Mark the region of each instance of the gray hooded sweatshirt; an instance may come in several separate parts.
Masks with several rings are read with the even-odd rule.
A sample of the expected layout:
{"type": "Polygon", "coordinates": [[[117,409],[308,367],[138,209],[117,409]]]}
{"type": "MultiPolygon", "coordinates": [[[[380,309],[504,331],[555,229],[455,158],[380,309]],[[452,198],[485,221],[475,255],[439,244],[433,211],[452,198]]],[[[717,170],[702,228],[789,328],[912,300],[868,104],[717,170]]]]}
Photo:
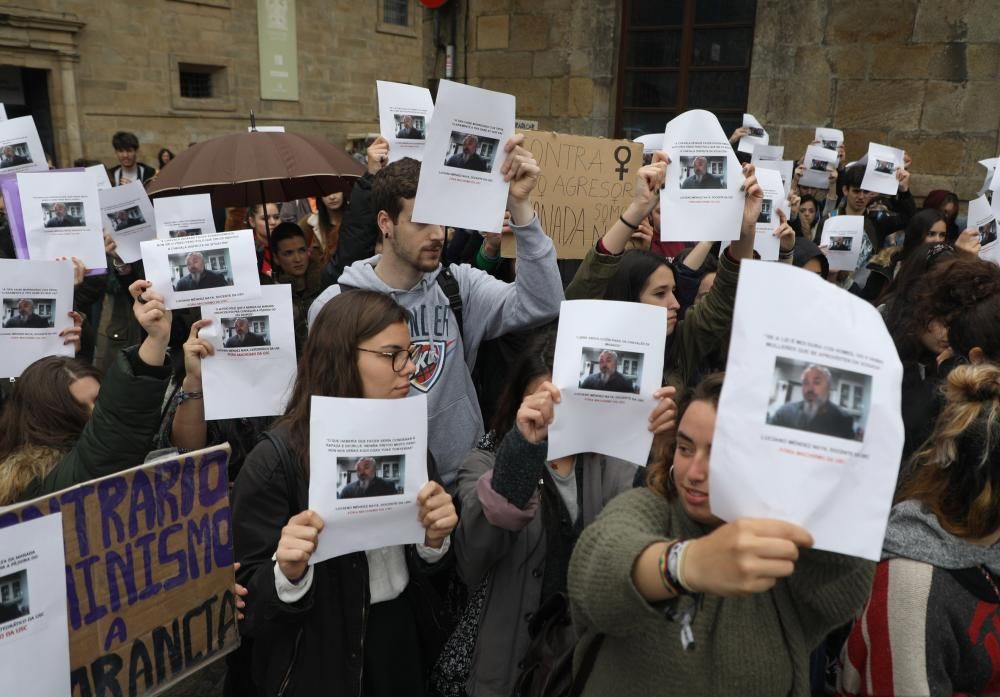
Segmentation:
{"type": "Polygon", "coordinates": [[[983,565],[987,566],[993,573],[1000,575],[1000,544],[987,547],[967,542],[949,533],[942,528],[936,516],[923,504],[915,500],[908,500],[897,504],[892,508],[883,545],[882,559],[904,558],[922,562],[944,569],[962,569],[983,565]]]}
{"type": "MultiPolygon", "coordinates": [[[[416,286],[407,290],[391,288],[378,277],[374,269],[381,256],[358,261],[346,269],[341,278],[345,285],[387,293],[409,311],[411,341],[419,347],[410,394],[427,393],[429,421],[428,444],[442,480],[450,487],[466,453],[474,448],[485,428],[471,375],[480,343],[507,333],[536,326],[557,317],[564,296],[553,243],[544,233],[536,216],[525,226],[510,225],[517,239],[517,275],[514,284],[505,283],[467,264],[451,264],[450,269],[458,283],[463,303],[464,341],[451,310],[448,299],[436,280],[441,268],[425,274],[416,286]]],[[[308,319],[310,327],[323,306],[340,292],[339,285],[333,285],[321,294],[310,307],[308,319]]]]}

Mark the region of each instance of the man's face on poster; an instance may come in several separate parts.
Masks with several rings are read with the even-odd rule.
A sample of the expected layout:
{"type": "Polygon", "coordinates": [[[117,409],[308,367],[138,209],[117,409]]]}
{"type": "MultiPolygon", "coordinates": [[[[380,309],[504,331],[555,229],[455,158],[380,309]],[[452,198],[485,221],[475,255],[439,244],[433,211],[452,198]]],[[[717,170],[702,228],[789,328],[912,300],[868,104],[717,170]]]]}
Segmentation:
{"type": "Polygon", "coordinates": [[[407,115],[402,117],[402,125],[406,128],[410,128],[412,125],[412,117],[407,115]]]}
{"type": "Polygon", "coordinates": [[[476,148],[478,144],[478,139],[473,136],[467,136],[463,142],[463,153],[468,157],[475,153],[476,148]]]}
{"type": "Polygon", "coordinates": [[[18,304],[18,311],[21,316],[25,317],[29,315],[33,312],[33,303],[29,300],[21,300],[18,304]]]}
{"type": "Polygon", "coordinates": [[[249,325],[247,319],[237,319],[235,323],[235,327],[237,335],[241,337],[245,337],[249,331],[249,325]]]}
{"type": "Polygon", "coordinates": [[[599,369],[602,374],[609,375],[615,372],[617,368],[617,358],[612,354],[605,352],[599,355],[599,369]]]}
{"type": "Polygon", "coordinates": [[[369,459],[359,459],[356,464],[356,471],[359,481],[365,482],[369,482],[374,478],[375,472],[375,464],[373,460],[369,459]]]}
{"type": "Polygon", "coordinates": [[[829,397],[830,385],[829,378],[822,371],[815,369],[808,369],[803,372],[802,379],[802,392],[804,401],[813,405],[819,405],[827,401],[829,397]]]}
{"type": "Polygon", "coordinates": [[[695,172],[699,177],[704,175],[706,171],[707,165],[707,160],[702,157],[698,157],[694,160],[693,164],[695,172]]]}
{"type": "Polygon", "coordinates": [[[56,203],[53,210],[57,218],[61,219],[65,217],[66,211],[66,206],[62,203],[56,203]]]}
{"type": "Polygon", "coordinates": [[[204,260],[201,254],[190,254],[186,260],[186,265],[190,274],[199,274],[203,272],[204,268],[204,260]]]}

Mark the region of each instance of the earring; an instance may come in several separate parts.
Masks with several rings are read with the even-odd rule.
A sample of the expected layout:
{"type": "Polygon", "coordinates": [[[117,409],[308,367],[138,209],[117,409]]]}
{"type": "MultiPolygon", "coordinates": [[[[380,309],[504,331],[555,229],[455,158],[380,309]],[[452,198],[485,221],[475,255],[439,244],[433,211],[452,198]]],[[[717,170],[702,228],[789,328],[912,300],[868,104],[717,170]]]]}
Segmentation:
{"type": "Polygon", "coordinates": [[[671,465],[668,471],[668,478],[672,484],[673,483],[676,487],[676,483],[674,481],[674,467],[675,466],[671,465]]]}

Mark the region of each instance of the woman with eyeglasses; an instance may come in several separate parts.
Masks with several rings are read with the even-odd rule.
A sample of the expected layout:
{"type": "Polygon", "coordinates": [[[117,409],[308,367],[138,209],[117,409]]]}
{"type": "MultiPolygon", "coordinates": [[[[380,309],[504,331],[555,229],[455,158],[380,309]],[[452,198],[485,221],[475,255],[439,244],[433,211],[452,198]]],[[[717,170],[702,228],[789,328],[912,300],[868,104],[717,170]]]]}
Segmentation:
{"type": "Polygon", "coordinates": [[[406,398],[414,368],[408,325],[408,312],[387,295],[372,291],[354,290],[338,295],[323,308],[310,330],[286,413],[248,457],[236,481],[233,499],[234,543],[240,569],[237,580],[249,589],[241,632],[253,641],[253,678],[259,694],[280,695],[350,694],[370,697],[425,694],[426,676],[446,635],[438,612],[443,608],[433,582],[440,577],[457,517],[450,495],[443,489],[429,459],[428,483],[418,492],[419,518],[426,531],[423,544],[382,548],[341,556],[308,566],[319,536],[339,534],[336,529],[325,529],[320,515],[308,509],[310,403],[313,396],[386,399],[406,398]]]}

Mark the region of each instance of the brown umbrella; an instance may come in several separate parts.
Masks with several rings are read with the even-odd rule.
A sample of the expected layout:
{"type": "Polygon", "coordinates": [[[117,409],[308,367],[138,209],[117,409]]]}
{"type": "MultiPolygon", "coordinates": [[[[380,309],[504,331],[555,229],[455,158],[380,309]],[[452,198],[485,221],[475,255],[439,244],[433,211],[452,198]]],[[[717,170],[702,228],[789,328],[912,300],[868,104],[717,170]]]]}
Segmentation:
{"type": "Polygon", "coordinates": [[[339,147],[315,137],[295,133],[251,132],[222,136],[200,143],[184,151],[167,164],[148,186],[148,193],[152,197],[209,193],[214,206],[248,206],[264,202],[277,203],[350,190],[355,180],[365,172],[364,166],[339,147]]]}

